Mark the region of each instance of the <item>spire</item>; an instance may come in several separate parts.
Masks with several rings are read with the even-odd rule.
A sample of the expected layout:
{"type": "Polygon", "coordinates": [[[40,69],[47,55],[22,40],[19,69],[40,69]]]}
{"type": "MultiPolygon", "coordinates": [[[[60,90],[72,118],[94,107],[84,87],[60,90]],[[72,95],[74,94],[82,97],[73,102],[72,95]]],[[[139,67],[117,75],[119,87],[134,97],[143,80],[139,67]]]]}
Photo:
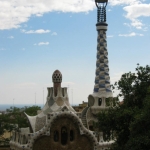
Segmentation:
{"type": "Polygon", "coordinates": [[[58,90],[57,89],[61,87],[62,77],[62,75],[60,71],[59,70],[55,70],[52,76],[53,85],[54,89],[55,96],[57,96],[57,92],[58,90]]]}
{"type": "Polygon", "coordinates": [[[108,0],[95,0],[95,1],[97,8],[97,21],[96,28],[98,33],[97,42],[97,55],[96,68],[96,72],[95,83],[94,90],[93,94],[96,96],[101,97],[112,97],[112,92],[110,88],[110,82],[109,71],[108,60],[107,43],[106,35],[107,27],[108,26],[106,22],[106,8],[108,0]]]}

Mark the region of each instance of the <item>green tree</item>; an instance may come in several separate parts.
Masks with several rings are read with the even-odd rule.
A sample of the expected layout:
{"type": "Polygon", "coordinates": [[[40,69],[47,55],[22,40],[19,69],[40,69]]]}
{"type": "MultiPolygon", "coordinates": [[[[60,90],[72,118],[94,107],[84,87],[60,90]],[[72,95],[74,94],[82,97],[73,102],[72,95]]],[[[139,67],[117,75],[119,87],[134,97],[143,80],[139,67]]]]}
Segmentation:
{"type": "Polygon", "coordinates": [[[123,98],[123,102],[121,104],[118,100],[115,107],[110,107],[107,111],[98,113],[98,126],[99,130],[103,131],[106,139],[109,140],[113,132],[113,134],[115,138],[115,141],[111,148],[114,150],[146,150],[150,148],[150,66],[143,67],[138,65],[137,64],[136,73],[131,73],[131,72],[123,74],[121,78],[113,87],[113,89],[116,89],[120,91],[118,98],[120,97],[123,98]]]}
{"type": "Polygon", "coordinates": [[[37,111],[41,109],[39,106],[33,106],[31,107],[25,107],[25,111],[28,115],[33,116],[37,115],[37,111]]]}
{"type": "Polygon", "coordinates": [[[37,115],[37,110],[38,110],[42,109],[38,106],[26,107],[26,106],[22,108],[12,107],[9,108],[11,109],[7,109],[5,114],[0,115],[0,136],[2,136],[4,134],[5,130],[10,131],[8,132],[12,132],[12,130],[18,130],[20,128],[27,127],[29,126],[28,121],[24,113],[25,111],[28,115],[33,116],[37,115]]]}

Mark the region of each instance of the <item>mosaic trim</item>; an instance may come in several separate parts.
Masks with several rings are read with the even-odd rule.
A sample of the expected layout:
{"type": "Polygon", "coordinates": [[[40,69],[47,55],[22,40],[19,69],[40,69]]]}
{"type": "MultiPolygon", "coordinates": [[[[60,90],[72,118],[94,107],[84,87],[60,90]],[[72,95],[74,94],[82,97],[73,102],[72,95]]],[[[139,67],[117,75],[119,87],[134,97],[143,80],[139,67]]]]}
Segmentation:
{"type": "Polygon", "coordinates": [[[110,79],[109,75],[108,58],[107,46],[106,35],[106,30],[98,30],[97,45],[97,54],[96,69],[96,73],[95,82],[94,91],[95,93],[100,92],[112,92],[110,88],[110,79]]]}

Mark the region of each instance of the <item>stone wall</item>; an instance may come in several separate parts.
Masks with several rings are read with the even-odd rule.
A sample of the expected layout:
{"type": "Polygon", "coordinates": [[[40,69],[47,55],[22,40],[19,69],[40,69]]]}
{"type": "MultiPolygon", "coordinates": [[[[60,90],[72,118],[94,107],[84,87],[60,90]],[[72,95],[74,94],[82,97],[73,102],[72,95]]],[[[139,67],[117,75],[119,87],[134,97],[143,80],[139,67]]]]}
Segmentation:
{"type": "Polygon", "coordinates": [[[60,118],[54,122],[50,130],[50,136],[45,136],[41,137],[35,141],[33,148],[33,150],[94,150],[94,146],[92,140],[92,138],[87,136],[88,135],[80,135],[80,133],[77,122],[74,122],[71,118],[63,117],[61,118],[60,118]],[[56,141],[55,139],[54,139],[56,131],[58,133],[56,141]],[[65,129],[66,127],[66,133],[67,134],[63,135],[63,129],[65,129]],[[64,145],[63,141],[64,137],[66,140],[64,145]],[[71,135],[71,132],[73,132],[73,135],[71,135]]]}

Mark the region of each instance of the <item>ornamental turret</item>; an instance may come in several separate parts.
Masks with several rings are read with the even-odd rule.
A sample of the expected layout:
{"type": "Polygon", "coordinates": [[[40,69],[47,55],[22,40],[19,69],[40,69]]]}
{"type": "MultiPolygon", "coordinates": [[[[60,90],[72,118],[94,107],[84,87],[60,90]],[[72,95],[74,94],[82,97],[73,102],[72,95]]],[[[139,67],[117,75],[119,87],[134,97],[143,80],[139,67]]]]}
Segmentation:
{"type": "Polygon", "coordinates": [[[94,88],[94,92],[93,94],[99,97],[112,97],[112,92],[110,88],[110,81],[109,72],[108,59],[107,44],[106,33],[108,24],[106,22],[106,8],[108,0],[95,0],[95,1],[97,8],[97,22],[96,27],[98,35],[97,38],[97,54],[96,69],[95,84],[94,88]]]}
{"type": "Polygon", "coordinates": [[[55,70],[52,76],[52,79],[54,91],[54,95],[57,96],[58,87],[59,88],[61,88],[62,76],[61,72],[59,70],[55,70]]]}
{"type": "Polygon", "coordinates": [[[108,1],[109,0],[95,0],[95,2],[97,9],[97,18],[96,29],[98,34],[97,39],[97,49],[96,64],[95,79],[95,83],[93,92],[94,93],[89,95],[88,100],[89,107],[91,108],[91,113],[94,114],[95,114],[104,109],[108,109],[106,107],[106,98],[112,97],[112,93],[110,85],[110,81],[109,70],[108,61],[107,42],[106,33],[108,24],[106,22],[106,8],[108,1]]]}

